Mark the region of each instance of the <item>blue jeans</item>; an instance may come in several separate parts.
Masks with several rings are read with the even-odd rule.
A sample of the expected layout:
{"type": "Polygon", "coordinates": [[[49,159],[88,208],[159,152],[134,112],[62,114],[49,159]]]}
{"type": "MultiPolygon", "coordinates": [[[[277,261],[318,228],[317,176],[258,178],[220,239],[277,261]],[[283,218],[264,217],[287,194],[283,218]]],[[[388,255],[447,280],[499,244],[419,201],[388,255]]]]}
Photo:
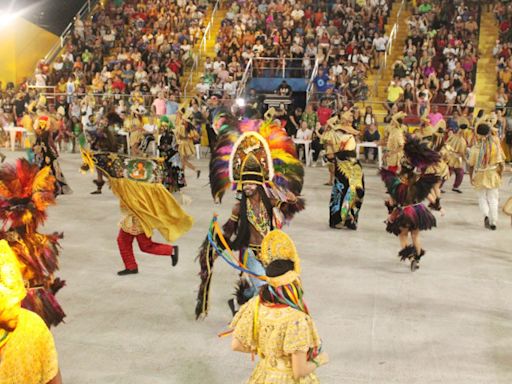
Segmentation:
{"type": "MultiPolygon", "coordinates": [[[[265,275],[265,270],[263,266],[260,261],[256,258],[251,250],[247,250],[248,254],[246,266],[250,271],[259,275],[265,275]]],[[[251,287],[244,291],[244,296],[248,299],[252,298],[258,294],[261,287],[267,283],[251,275],[249,275],[249,279],[251,287]]]]}

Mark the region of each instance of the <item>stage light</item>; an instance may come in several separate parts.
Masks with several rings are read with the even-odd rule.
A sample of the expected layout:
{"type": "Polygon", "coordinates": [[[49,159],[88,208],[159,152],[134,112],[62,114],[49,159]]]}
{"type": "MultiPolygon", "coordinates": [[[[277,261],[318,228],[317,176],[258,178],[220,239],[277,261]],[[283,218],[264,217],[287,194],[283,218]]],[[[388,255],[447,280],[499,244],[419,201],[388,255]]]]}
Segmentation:
{"type": "Polygon", "coordinates": [[[12,12],[13,11],[0,10],[0,28],[2,28],[6,27],[10,25],[19,17],[24,13],[24,11],[12,12]]]}
{"type": "Polygon", "coordinates": [[[241,98],[237,98],[235,101],[236,105],[239,107],[244,107],[245,105],[245,99],[241,98]]]}
{"type": "Polygon", "coordinates": [[[0,28],[5,27],[12,23],[15,19],[18,16],[14,13],[12,13],[4,12],[0,11],[0,28]]]}

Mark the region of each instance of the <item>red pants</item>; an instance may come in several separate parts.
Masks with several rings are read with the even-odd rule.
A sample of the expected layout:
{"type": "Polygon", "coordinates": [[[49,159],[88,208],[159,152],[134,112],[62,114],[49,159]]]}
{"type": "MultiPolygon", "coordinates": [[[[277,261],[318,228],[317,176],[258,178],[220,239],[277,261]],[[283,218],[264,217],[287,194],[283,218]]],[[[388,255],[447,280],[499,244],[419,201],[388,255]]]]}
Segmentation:
{"type": "Polygon", "coordinates": [[[173,250],[173,246],[154,242],[148,237],[144,233],[136,236],[130,234],[120,229],[117,239],[118,247],[126,269],[132,270],[138,268],[133,251],[133,241],[136,237],[140,250],[146,253],[170,257],[173,250]]]}
{"type": "Polygon", "coordinates": [[[388,170],[396,173],[398,170],[398,166],[388,166],[387,168],[388,170]]]}

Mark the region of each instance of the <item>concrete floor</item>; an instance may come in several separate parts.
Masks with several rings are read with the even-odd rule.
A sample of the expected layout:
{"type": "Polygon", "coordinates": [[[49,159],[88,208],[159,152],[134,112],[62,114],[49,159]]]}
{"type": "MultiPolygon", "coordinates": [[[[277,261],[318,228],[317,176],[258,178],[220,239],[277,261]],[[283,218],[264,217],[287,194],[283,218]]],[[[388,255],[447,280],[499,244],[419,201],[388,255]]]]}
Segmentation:
{"type": "MultiPolygon", "coordinates": [[[[444,196],[445,218],[438,217],[438,228],[423,234],[424,247],[428,252],[416,274],[397,259],[398,240],[384,231],[384,189],[373,166],[366,168],[367,192],[357,232],[328,229],[327,206],[330,190],[322,185],[326,178],[326,169],[308,167],[304,192],[308,206],[286,230],[295,241],[303,262],[303,281],[309,306],[332,362],[317,372],[322,383],[445,383],[484,384],[512,382],[512,255],[510,251],[510,219],[502,214],[496,232],[484,229],[474,194],[466,179],[461,196],[448,191],[444,196]]],[[[197,219],[193,229],[178,242],[181,248],[179,265],[172,269],[169,259],[138,254],[140,274],[120,278],[115,274],[122,266],[115,241],[119,216],[118,201],[109,191],[99,197],[88,194],[93,188],[91,175],[79,175],[79,156],[64,154],[61,161],[64,172],[75,194],[58,198],[58,205],[50,210],[46,231],[61,230],[65,232],[60,275],[67,280],[67,287],[58,294],[67,315],[66,322],[53,330],[59,354],[64,383],[78,384],[95,383],[151,384],[164,383],[240,383],[250,376],[252,364],[249,356],[230,352],[228,339],[218,339],[217,333],[223,331],[231,318],[226,303],[233,289],[236,273],[219,260],[212,287],[210,316],[204,321],[194,321],[194,312],[198,267],[194,259],[213,212],[218,212],[225,221],[234,198],[228,194],[222,206],[214,207],[207,184],[207,161],[199,162],[204,174],[199,180],[190,178],[186,193],[193,198],[193,204],[186,209],[197,219]]],[[[501,197],[502,204],[510,194],[507,175],[501,197]]]]}

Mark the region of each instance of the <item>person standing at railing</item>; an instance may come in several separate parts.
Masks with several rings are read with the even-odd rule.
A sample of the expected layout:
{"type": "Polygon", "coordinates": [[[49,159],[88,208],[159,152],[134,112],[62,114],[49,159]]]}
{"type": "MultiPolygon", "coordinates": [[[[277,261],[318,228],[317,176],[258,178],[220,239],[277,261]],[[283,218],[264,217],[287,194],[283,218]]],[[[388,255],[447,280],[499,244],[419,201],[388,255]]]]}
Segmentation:
{"type": "Polygon", "coordinates": [[[66,84],[66,92],[67,100],[66,100],[68,104],[72,102],[73,96],[75,92],[75,84],[74,77],[73,75],[68,77],[68,80],[66,84]]]}
{"type": "Polygon", "coordinates": [[[160,117],[166,114],[166,100],[164,96],[163,92],[159,92],[157,97],[153,102],[151,106],[151,109],[154,114],[158,117],[160,117]]]}

